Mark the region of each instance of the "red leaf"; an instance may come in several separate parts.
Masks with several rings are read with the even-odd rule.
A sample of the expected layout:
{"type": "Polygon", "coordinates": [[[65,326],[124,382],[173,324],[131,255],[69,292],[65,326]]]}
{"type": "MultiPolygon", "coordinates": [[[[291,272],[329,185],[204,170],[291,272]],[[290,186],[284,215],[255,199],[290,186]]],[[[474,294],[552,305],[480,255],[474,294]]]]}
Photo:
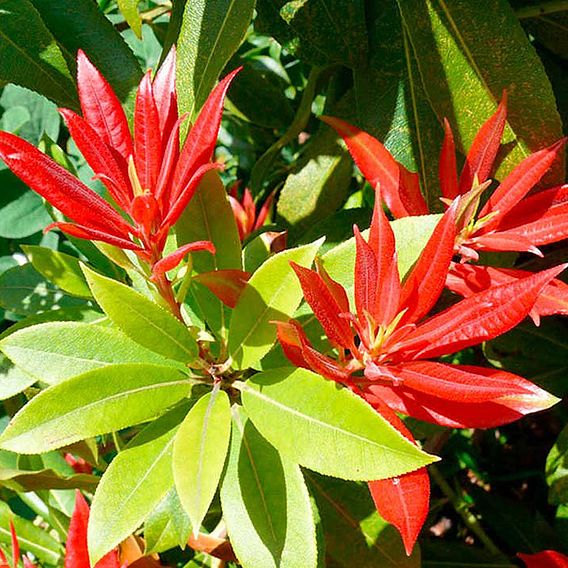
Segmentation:
{"type": "Polygon", "coordinates": [[[472,238],[468,245],[476,250],[505,251],[528,252],[541,257],[543,256],[542,252],[536,247],[530,239],[516,233],[516,231],[510,231],[505,233],[497,232],[488,234],[484,234],[477,237],[472,238]]]}
{"type": "Polygon", "coordinates": [[[526,317],[533,307],[544,287],[568,265],[561,265],[519,280],[504,284],[474,295],[461,301],[455,305],[432,317],[412,331],[397,347],[393,357],[399,361],[421,358],[431,358],[451,353],[496,337],[511,329],[526,317]]]}
{"type": "Polygon", "coordinates": [[[480,234],[484,234],[495,228],[503,217],[539,182],[563,149],[566,139],[562,139],[551,146],[532,154],[522,161],[502,182],[491,196],[479,215],[480,218],[492,212],[500,212],[497,216],[481,229],[480,234]]]}
{"type": "Polygon", "coordinates": [[[176,64],[176,49],[174,44],[156,74],[152,86],[153,93],[156,106],[159,116],[160,129],[163,143],[166,143],[168,135],[178,118],[177,105],[177,96],[175,88],[176,64]]]}
{"type": "Polygon", "coordinates": [[[127,240],[121,237],[117,237],[98,230],[70,223],[57,222],[49,225],[44,229],[44,232],[57,228],[67,234],[82,239],[105,242],[107,243],[127,250],[142,251],[143,249],[130,240],[127,240]]]}
{"type": "Polygon", "coordinates": [[[458,204],[456,201],[446,212],[435,228],[424,249],[414,267],[408,276],[402,288],[400,306],[407,309],[400,324],[415,322],[428,313],[437,301],[444,287],[447,274],[453,254],[456,235],[456,212],[458,204]]]}
{"type": "Polygon", "coordinates": [[[215,88],[208,97],[186,139],[174,176],[171,203],[177,201],[194,175],[198,168],[211,160],[217,139],[223,108],[224,98],[232,80],[241,68],[238,68],[227,75],[215,88]]]}
{"type": "MultiPolygon", "coordinates": [[[[454,292],[464,297],[468,297],[474,294],[495,286],[530,276],[532,273],[523,270],[489,267],[465,264],[453,264],[450,272],[446,281],[446,286],[454,292]]],[[[543,316],[557,314],[568,315],[568,285],[558,279],[554,279],[545,286],[531,311],[531,316],[543,316]]]]}
{"type": "Polygon", "coordinates": [[[11,542],[12,549],[13,567],[17,568],[18,563],[20,558],[20,547],[13,522],[10,518],[10,522],[9,524],[10,528],[11,542]]]}
{"type": "Polygon", "coordinates": [[[274,322],[277,327],[277,337],[285,355],[294,366],[310,369],[310,365],[305,361],[303,354],[301,338],[304,332],[299,323],[293,319],[288,322],[284,322],[276,321],[274,322]]]}
{"type": "Polygon", "coordinates": [[[357,226],[353,226],[353,230],[355,235],[356,249],[356,254],[354,276],[354,292],[356,309],[360,321],[365,321],[366,317],[365,313],[374,314],[377,297],[378,276],[377,271],[377,259],[374,252],[371,248],[363,239],[357,226]]]}
{"type": "Polygon", "coordinates": [[[535,554],[528,554],[518,553],[517,555],[525,564],[527,568],[568,568],[568,557],[558,552],[550,550],[546,550],[535,554]]]}
{"type": "Polygon", "coordinates": [[[468,153],[465,164],[460,177],[459,188],[459,193],[462,194],[468,191],[473,187],[474,181],[474,177],[477,177],[478,183],[482,183],[487,180],[490,174],[499,148],[507,117],[507,95],[505,91],[496,111],[483,125],[477,134],[468,153]]]}
{"type": "Polygon", "coordinates": [[[442,196],[452,200],[459,195],[458,186],[457,172],[454,137],[448,120],[444,118],[444,128],[445,134],[439,162],[439,173],[440,185],[442,196]]]}
{"type": "Polygon", "coordinates": [[[199,251],[206,251],[212,254],[215,254],[215,246],[209,241],[196,241],[184,245],[160,260],[154,264],[152,268],[153,276],[163,274],[177,267],[186,255],[192,252],[199,251]]]}
{"type": "MultiPolygon", "coordinates": [[[[169,133],[169,137],[167,140],[163,139],[163,143],[165,143],[165,147],[160,170],[158,177],[154,194],[160,205],[162,210],[165,210],[165,203],[169,203],[170,183],[171,179],[177,165],[179,158],[179,152],[180,142],[179,140],[181,123],[187,118],[187,115],[182,115],[173,125],[169,133]]],[[[168,134],[168,130],[164,135],[168,134]]]]}
{"type": "Polygon", "coordinates": [[[344,140],[353,159],[367,180],[374,189],[380,188],[381,195],[393,215],[398,218],[412,214],[401,201],[400,192],[400,169],[398,164],[382,143],[358,128],[338,118],[326,116],[320,116],[321,120],[333,127],[344,140]]]}
{"type": "Polygon", "coordinates": [[[160,132],[160,121],[153,95],[150,70],[143,77],[138,88],[135,105],[134,126],[135,166],[143,190],[147,190],[154,193],[161,165],[162,151],[162,142],[160,132]]]}
{"type": "Polygon", "coordinates": [[[108,146],[114,149],[126,160],[133,154],[132,139],[125,114],[118,99],[109,84],[89,60],[82,50],[79,50],[77,56],[77,79],[79,95],[83,116],[108,146]]]}
{"type": "Polygon", "coordinates": [[[60,113],[64,119],[71,135],[77,146],[93,171],[95,175],[101,175],[101,180],[105,185],[114,199],[123,210],[128,211],[130,202],[132,198],[132,189],[124,174],[126,166],[125,161],[121,166],[109,148],[87,121],[69,109],[59,109],[60,113]]]}
{"type": "Polygon", "coordinates": [[[320,259],[316,256],[315,263],[317,272],[321,277],[325,284],[337,303],[342,313],[346,313],[350,311],[349,300],[346,292],[342,285],[331,278],[325,269],[320,259]]]}
{"type": "Polygon", "coordinates": [[[274,191],[268,195],[268,196],[261,207],[254,225],[253,230],[258,230],[264,225],[269,214],[275,197],[275,193],[274,191]]]}
{"type": "Polygon", "coordinates": [[[121,238],[128,239],[128,233],[135,231],[108,203],[67,171],[26,141],[6,132],[0,132],[0,156],[18,177],[65,215],[76,222],[121,238]]]}
{"type": "Polygon", "coordinates": [[[242,292],[246,285],[250,277],[250,273],[234,269],[228,269],[224,270],[218,270],[199,274],[193,277],[193,280],[202,284],[207,287],[210,291],[226,305],[231,308],[235,308],[242,292]]]}
{"type": "Polygon", "coordinates": [[[312,309],[316,317],[324,329],[329,340],[336,345],[348,349],[355,350],[353,339],[353,334],[349,322],[344,318],[338,317],[342,310],[322,278],[318,273],[291,262],[290,264],[294,270],[300,282],[305,299],[312,309]]]}

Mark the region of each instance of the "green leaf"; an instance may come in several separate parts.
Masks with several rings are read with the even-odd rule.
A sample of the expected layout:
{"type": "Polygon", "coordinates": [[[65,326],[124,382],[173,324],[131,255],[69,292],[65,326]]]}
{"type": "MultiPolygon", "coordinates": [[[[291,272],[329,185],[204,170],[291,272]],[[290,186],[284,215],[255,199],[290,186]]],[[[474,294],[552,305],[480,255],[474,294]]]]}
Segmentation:
{"type": "Polygon", "coordinates": [[[547,458],[546,465],[546,479],[549,486],[549,502],[556,505],[563,504],[568,504],[568,426],[566,426],[559,435],[547,458]]]}
{"type": "Polygon", "coordinates": [[[184,324],[177,319],[163,308],[129,287],[114,280],[103,276],[84,266],[83,270],[95,299],[112,321],[128,336],[141,345],[166,357],[185,362],[193,361],[197,357],[198,351],[197,344],[184,324]]]}
{"type": "Polygon", "coordinates": [[[245,369],[255,364],[267,353],[276,339],[276,328],[272,321],[284,321],[292,317],[302,298],[301,288],[293,271],[289,265],[290,260],[304,266],[310,266],[322,241],[318,241],[308,245],[284,251],[268,259],[253,275],[246,286],[232,315],[228,343],[229,352],[237,369],[245,369]]]}
{"type": "Polygon", "coordinates": [[[0,400],[5,400],[21,392],[36,382],[36,377],[28,374],[23,370],[15,366],[13,362],[3,355],[0,355],[0,400]]]}
{"type": "Polygon", "coordinates": [[[0,305],[20,315],[33,315],[51,310],[55,310],[77,306],[86,305],[84,300],[70,296],[65,292],[46,281],[43,276],[37,273],[31,264],[20,265],[3,272],[0,276],[0,305]]]}
{"type": "Polygon", "coordinates": [[[255,0],[218,0],[211,2],[204,0],[192,0],[186,4],[181,28],[178,40],[178,61],[177,76],[180,110],[188,113],[193,121],[226,64],[242,42],[253,15],[255,0]]]}
{"type": "Polygon", "coordinates": [[[233,549],[242,565],[253,567],[295,568],[299,566],[313,568],[317,567],[317,552],[314,522],[308,493],[300,468],[294,463],[282,457],[259,433],[242,412],[235,411],[229,460],[221,489],[221,502],[225,521],[233,549]]]}
{"type": "Polygon", "coordinates": [[[9,527],[10,521],[13,521],[19,543],[22,549],[30,552],[43,562],[53,565],[61,565],[63,550],[61,544],[57,541],[44,530],[36,526],[30,521],[17,516],[11,511],[9,507],[4,501],[0,501],[0,542],[7,545],[11,546],[11,535],[9,527]]]}
{"type": "Polygon", "coordinates": [[[98,325],[72,322],[57,322],[27,327],[8,336],[0,342],[0,348],[20,370],[38,380],[51,384],[55,384],[88,371],[114,364],[133,363],[144,363],[160,365],[183,369],[181,364],[164,358],[134,342],[117,329],[98,325]]]}
{"type": "Polygon", "coordinates": [[[350,480],[374,480],[397,476],[430,464],[438,459],[422,451],[414,444],[408,441],[365,401],[350,391],[310,371],[303,369],[281,368],[257,374],[241,386],[243,404],[250,418],[263,436],[285,456],[301,465],[323,474],[350,480]]]}
{"type": "Polygon", "coordinates": [[[43,21],[57,40],[70,55],[70,64],[75,65],[75,55],[78,49],[82,49],[111,85],[121,100],[125,100],[131,95],[129,102],[133,102],[133,95],[142,74],[136,58],[119,33],[110,21],[92,0],[59,0],[55,3],[50,0],[31,0],[35,7],[41,15],[43,21]]]}
{"type": "Polygon", "coordinates": [[[42,230],[51,220],[41,197],[32,191],[26,191],[21,195],[0,210],[0,237],[14,239],[23,238],[34,234],[42,230]]]}
{"type": "Polygon", "coordinates": [[[231,428],[231,414],[229,398],[224,391],[215,391],[204,396],[193,406],[176,434],[173,453],[173,474],[179,499],[190,518],[194,533],[198,532],[216,492],[223,469],[229,445],[231,428]]]}
{"type": "Polygon", "coordinates": [[[138,12],[138,6],[139,0],[117,0],[118,7],[129,26],[140,40],[142,37],[142,25],[139,13],[138,12]]]}
{"type": "MultiPolygon", "coordinates": [[[[447,117],[452,126],[458,143],[467,151],[481,125],[495,110],[505,88],[508,92],[509,100],[508,126],[504,134],[504,143],[508,145],[508,153],[503,159],[495,177],[500,180],[517,164],[531,153],[553,143],[562,136],[562,128],[551,86],[541,63],[510,6],[505,0],[483,0],[473,3],[463,0],[448,3],[442,0],[411,0],[398,3],[418,64],[426,93],[439,119],[447,117]]],[[[548,182],[563,180],[563,168],[559,160],[557,166],[549,176],[548,182]]]]}
{"type": "Polygon", "coordinates": [[[35,269],[46,278],[61,289],[75,296],[91,298],[91,293],[80,267],[79,259],[70,255],[44,247],[29,245],[22,245],[22,248],[35,269]]]}
{"type": "MultiPolygon", "coordinates": [[[[426,216],[416,216],[401,218],[390,223],[395,235],[398,260],[398,267],[401,278],[405,276],[419,257],[441,216],[436,214],[426,216]]],[[[352,238],[325,253],[322,257],[323,264],[330,276],[344,286],[353,304],[354,269],[355,255],[355,239],[352,238]]],[[[362,234],[367,238],[367,231],[362,234]]]]}
{"type": "Polygon", "coordinates": [[[145,552],[146,555],[163,552],[177,546],[184,548],[187,542],[191,529],[191,522],[181,503],[175,487],[170,489],[162,500],[150,514],[147,518],[144,526],[145,552]]]}
{"type": "Polygon", "coordinates": [[[61,383],[41,392],[17,413],[0,437],[0,447],[22,453],[40,453],[61,447],[86,438],[114,431],[152,419],[178,401],[188,396],[191,387],[189,378],[178,370],[162,366],[146,364],[124,364],[95,369],[61,383]]]}
{"type": "MultiPolygon", "coordinates": [[[[89,520],[88,533],[89,554],[93,565],[102,557],[135,531],[171,489],[173,482],[171,462],[174,436],[176,429],[168,429],[164,434],[152,436],[146,443],[135,442],[117,455],[103,476],[94,496],[89,520]]],[[[157,425],[153,424],[149,427],[156,431],[157,425]]],[[[142,432],[139,436],[148,436],[148,432],[142,432]]]]}
{"type": "Polygon", "coordinates": [[[334,566],[345,568],[352,568],[353,560],[357,558],[357,568],[421,568],[419,547],[415,547],[412,556],[407,557],[399,534],[396,529],[381,518],[377,512],[367,487],[361,483],[348,482],[320,476],[312,472],[305,472],[305,476],[312,494],[315,498],[324,534],[326,556],[334,560],[334,566]]]}
{"type": "Polygon", "coordinates": [[[0,20],[0,48],[2,55],[0,62],[0,80],[17,84],[35,91],[62,105],[77,108],[78,102],[73,81],[62,53],[54,38],[29,0],[5,0],[2,4],[2,16],[0,20]]]}
{"type": "Polygon", "coordinates": [[[75,489],[76,488],[91,491],[95,489],[99,481],[97,476],[86,474],[80,474],[65,476],[50,469],[46,469],[34,471],[29,471],[18,469],[2,469],[0,472],[0,484],[18,492],[24,492],[44,490],[48,489],[55,490],[75,489]]]}
{"type": "Polygon", "coordinates": [[[290,232],[292,236],[300,234],[315,223],[320,221],[337,210],[346,197],[351,180],[353,167],[352,159],[341,144],[335,131],[327,127],[323,127],[311,141],[305,155],[287,178],[277,203],[277,212],[290,227],[290,232]]]}
{"type": "Polygon", "coordinates": [[[367,35],[365,23],[365,8],[363,0],[323,0],[316,2],[308,0],[293,1],[283,0],[257,0],[258,30],[274,36],[290,52],[315,65],[338,63],[352,67],[356,67],[365,61],[367,54],[367,35]]]}
{"type": "Polygon", "coordinates": [[[211,171],[206,174],[200,184],[195,194],[176,225],[176,231],[178,246],[201,240],[211,241],[216,246],[216,255],[205,252],[198,252],[192,253],[192,260],[194,268],[198,273],[224,269],[242,269],[241,252],[241,246],[236,222],[222,181],[217,171],[211,171]]]}

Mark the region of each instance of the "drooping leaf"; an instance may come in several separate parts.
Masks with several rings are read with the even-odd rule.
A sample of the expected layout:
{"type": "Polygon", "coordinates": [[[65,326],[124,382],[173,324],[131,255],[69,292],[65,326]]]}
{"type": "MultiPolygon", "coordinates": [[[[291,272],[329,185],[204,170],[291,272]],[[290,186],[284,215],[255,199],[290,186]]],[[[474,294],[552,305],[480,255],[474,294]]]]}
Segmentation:
{"type": "Polygon", "coordinates": [[[6,0],[2,6],[2,16],[0,24],[0,46],[3,54],[0,66],[0,80],[12,82],[35,91],[62,105],[78,108],[78,101],[73,82],[62,51],[30,0],[6,0]]]}
{"type": "Polygon", "coordinates": [[[103,276],[84,266],[83,270],[95,299],[114,323],[129,337],[141,345],[166,357],[185,362],[193,361],[197,355],[197,344],[185,326],[166,310],[131,288],[112,279],[103,276]]]}
{"type": "Polygon", "coordinates": [[[180,501],[174,486],[166,495],[150,514],[145,521],[144,530],[144,535],[146,546],[145,552],[147,555],[166,551],[176,546],[184,547],[187,542],[191,529],[191,522],[180,501]]]}
{"type": "Polygon", "coordinates": [[[392,477],[415,470],[436,460],[400,435],[391,425],[360,398],[348,390],[306,369],[283,368],[256,374],[241,387],[244,407],[256,427],[284,456],[320,473],[345,479],[372,480],[392,477]]]}
{"type": "Polygon", "coordinates": [[[237,369],[244,369],[257,363],[268,351],[276,339],[276,327],[271,321],[284,321],[291,317],[301,301],[302,294],[300,286],[289,264],[291,260],[302,266],[310,266],[321,243],[317,240],[315,243],[284,251],[268,259],[253,275],[241,295],[238,304],[233,312],[229,332],[228,349],[237,369]]]}
{"type": "Polygon", "coordinates": [[[86,438],[114,431],[154,418],[176,402],[188,396],[191,387],[188,377],[178,370],[167,367],[145,364],[126,364],[110,366],[90,371],[47,389],[32,399],[13,419],[0,438],[0,447],[26,453],[40,453],[61,447],[86,438]]]}
{"type": "Polygon", "coordinates": [[[194,534],[198,532],[215,494],[223,469],[230,439],[231,424],[230,401],[225,391],[217,391],[204,396],[193,406],[176,434],[173,449],[173,474],[178,495],[183,507],[191,519],[194,534]]]}
{"type": "Polygon", "coordinates": [[[205,0],[198,0],[186,3],[178,42],[178,62],[177,77],[181,111],[189,113],[190,119],[194,120],[195,116],[214,86],[225,65],[242,42],[253,15],[254,0],[219,0],[212,3],[205,0]]]}
{"type": "Polygon", "coordinates": [[[229,459],[221,489],[221,501],[231,543],[239,561],[245,566],[258,566],[292,568],[299,566],[313,568],[317,567],[317,553],[314,524],[309,497],[301,471],[297,465],[281,456],[259,433],[243,412],[236,411],[234,415],[233,430],[229,459]]]}
{"type": "MultiPolygon", "coordinates": [[[[410,2],[398,2],[404,26],[408,33],[417,61],[425,90],[439,119],[448,118],[462,149],[467,150],[481,125],[495,110],[504,90],[508,90],[509,100],[508,124],[502,141],[513,146],[503,160],[495,177],[500,179],[529,154],[558,140],[563,135],[553,93],[544,69],[508,3],[503,0],[484,0],[474,4],[462,0],[450,3],[437,0],[422,1],[414,0],[410,2]],[[526,113],[527,107],[535,111],[526,113]]],[[[562,179],[563,167],[559,162],[548,180],[562,179]]]]}
{"type": "Polygon", "coordinates": [[[20,370],[38,380],[53,384],[94,369],[114,364],[129,363],[148,363],[184,369],[181,364],[165,358],[131,340],[117,329],[89,324],[70,322],[58,322],[27,327],[9,335],[0,342],[0,348],[20,370]]]}
{"type": "Polygon", "coordinates": [[[90,298],[92,297],[90,291],[80,267],[79,259],[70,255],[44,247],[29,245],[23,245],[22,248],[30,261],[36,270],[51,282],[66,292],[75,296],[90,298]]]}
{"type": "Polygon", "coordinates": [[[178,413],[173,412],[161,418],[162,426],[159,420],[147,427],[128,447],[118,454],[104,474],[98,487],[93,500],[88,531],[89,554],[93,564],[134,532],[171,489],[173,485],[173,479],[171,463],[174,438],[178,413]]]}
{"type": "Polygon", "coordinates": [[[325,540],[326,555],[339,567],[350,568],[354,559],[361,568],[420,568],[420,551],[417,546],[412,555],[407,557],[402,542],[395,528],[384,521],[376,511],[367,489],[363,484],[341,481],[317,475],[312,472],[306,472],[306,479],[317,504],[325,540]]]}

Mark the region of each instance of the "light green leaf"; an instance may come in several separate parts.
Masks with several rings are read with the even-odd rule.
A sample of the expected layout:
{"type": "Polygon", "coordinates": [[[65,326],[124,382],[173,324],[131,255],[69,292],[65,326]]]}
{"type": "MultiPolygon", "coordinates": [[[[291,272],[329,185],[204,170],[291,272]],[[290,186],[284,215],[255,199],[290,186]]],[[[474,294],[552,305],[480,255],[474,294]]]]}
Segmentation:
{"type": "MultiPolygon", "coordinates": [[[[437,215],[429,215],[425,216],[416,216],[401,218],[390,223],[395,235],[399,271],[401,278],[405,276],[419,257],[441,216],[437,215]]],[[[344,286],[351,299],[353,298],[355,252],[355,239],[352,238],[325,253],[322,257],[323,264],[330,276],[344,286]]],[[[366,230],[363,234],[367,239],[368,234],[366,230]]]]}
{"type": "Polygon", "coordinates": [[[16,367],[12,361],[3,355],[0,354],[0,400],[5,400],[21,392],[36,382],[36,377],[31,375],[30,375],[20,368],[16,367]]]}
{"type": "Polygon", "coordinates": [[[22,549],[30,552],[43,562],[53,565],[61,565],[63,549],[60,543],[58,542],[44,530],[36,526],[30,521],[17,516],[11,511],[9,507],[4,501],[0,501],[0,542],[9,546],[11,545],[11,535],[9,527],[10,521],[13,521],[19,543],[22,549]]]}
{"type": "Polygon", "coordinates": [[[172,315],[163,308],[129,287],[114,280],[103,276],[84,266],[83,270],[95,299],[112,321],[129,337],[140,344],[166,357],[185,362],[193,361],[197,357],[198,351],[197,344],[186,327],[172,315]]]}
{"type": "Polygon", "coordinates": [[[17,84],[35,91],[64,106],[78,107],[78,102],[73,81],[62,52],[48,29],[42,21],[40,15],[29,0],[6,0],[1,4],[0,31],[0,48],[2,55],[0,62],[0,80],[17,84]]]}
{"type": "Polygon", "coordinates": [[[138,6],[139,0],[117,0],[118,7],[129,26],[140,40],[142,36],[142,25],[138,10],[138,6]]]}
{"type": "Polygon", "coordinates": [[[326,555],[333,560],[338,568],[352,568],[353,558],[357,558],[357,568],[420,568],[421,564],[419,547],[415,545],[413,553],[409,558],[406,554],[398,531],[379,516],[366,485],[321,476],[309,471],[304,473],[311,493],[315,498],[323,529],[326,555]]]}
{"type": "MultiPolygon", "coordinates": [[[[495,176],[499,180],[530,153],[553,143],[562,136],[562,128],[553,93],[544,68],[509,4],[504,0],[481,0],[473,3],[466,0],[447,1],[443,0],[413,0],[398,2],[404,25],[411,42],[426,93],[439,119],[448,118],[458,142],[466,151],[471,146],[472,140],[484,121],[494,112],[505,88],[508,92],[508,122],[503,141],[509,148],[495,176]]],[[[550,182],[563,180],[561,161],[549,177],[550,182]]]]}
{"type": "Polygon", "coordinates": [[[361,398],[344,388],[306,369],[281,368],[256,374],[240,387],[244,407],[257,429],[285,456],[301,465],[323,474],[350,480],[376,480],[401,475],[437,461],[436,457],[425,453],[405,438],[386,420],[361,398]]]}
{"type": "Polygon", "coordinates": [[[194,533],[198,532],[215,494],[219,483],[229,445],[231,426],[231,415],[229,398],[224,391],[216,391],[203,396],[192,408],[179,429],[174,441],[173,460],[173,474],[179,499],[190,518],[194,533]]]}
{"type": "Polygon", "coordinates": [[[44,490],[48,489],[53,490],[62,490],[79,488],[89,491],[93,491],[96,487],[99,481],[97,476],[86,474],[80,474],[64,476],[50,469],[45,469],[32,471],[28,471],[20,469],[0,469],[0,484],[18,492],[24,492],[44,490]]]}
{"type": "Polygon", "coordinates": [[[549,486],[549,502],[552,504],[568,504],[568,425],[562,431],[556,441],[549,453],[546,462],[546,479],[549,486]]]}
{"type": "Polygon", "coordinates": [[[192,122],[205,101],[226,64],[242,42],[253,15],[255,0],[218,0],[211,2],[204,0],[192,0],[186,4],[181,28],[178,40],[178,58],[177,79],[180,108],[181,112],[188,112],[192,122]]]}
{"type": "Polygon", "coordinates": [[[80,262],[77,258],[61,252],[44,247],[31,245],[21,245],[24,252],[36,270],[51,282],[63,290],[75,296],[91,298],[91,293],[80,267],[80,262]]]}
{"type": "Polygon", "coordinates": [[[146,555],[163,552],[177,546],[184,548],[190,535],[191,527],[191,522],[181,503],[175,487],[173,487],[151,513],[146,520],[144,527],[145,551],[146,555]]]}
{"type": "Polygon", "coordinates": [[[30,263],[7,270],[0,275],[0,305],[5,308],[23,316],[34,315],[43,312],[76,306],[86,305],[84,300],[72,296],[48,282],[35,270],[30,263]]]}
{"type": "Polygon", "coordinates": [[[229,459],[221,490],[221,500],[224,516],[232,546],[242,566],[270,568],[315,568],[317,564],[317,551],[314,522],[308,493],[300,468],[294,463],[282,457],[259,433],[250,421],[246,420],[244,413],[235,410],[233,432],[229,459]]]}
{"type": "Polygon", "coordinates": [[[94,369],[114,364],[131,363],[145,363],[168,366],[183,369],[181,364],[164,358],[152,351],[146,349],[130,339],[117,329],[96,325],[72,322],[57,322],[27,327],[8,336],[0,342],[0,348],[20,370],[32,376],[36,380],[54,384],[94,369]]]}
{"type": "Polygon", "coordinates": [[[163,366],[144,364],[124,364],[95,369],[52,387],[35,396],[12,420],[0,437],[0,447],[22,453],[41,453],[67,445],[82,439],[114,431],[146,421],[156,417],[171,405],[188,396],[191,388],[190,379],[178,370],[163,366]]]}
{"type": "Polygon", "coordinates": [[[137,437],[130,446],[116,456],[103,476],[96,491],[91,508],[88,530],[88,540],[89,554],[93,565],[102,557],[135,531],[171,489],[173,482],[171,462],[174,436],[177,429],[172,418],[178,413],[174,411],[161,419],[170,423],[165,432],[160,432],[161,428],[158,421],[150,426],[137,437]]]}
{"type": "Polygon", "coordinates": [[[277,203],[277,212],[290,227],[290,232],[292,236],[300,234],[315,223],[320,221],[337,210],[346,197],[351,180],[353,167],[352,159],[341,144],[335,131],[329,127],[323,126],[310,142],[309,147],[302,159],[287,178],[277,203]]]}
{"type": "Polygon", "coordinates": [[[311,244],[284,251],[268,259],[253,275],[246,286],[232,315],[228,344],[229,352],[237,369],[245,369],[257,363],[268,351],[276,339],[276,328],[272,321],[284,321],[292,317],[302,298],[301,288],[289,262],[293,261],[303,266],[310,266],[322,241],[318,241],[311,244]]]}

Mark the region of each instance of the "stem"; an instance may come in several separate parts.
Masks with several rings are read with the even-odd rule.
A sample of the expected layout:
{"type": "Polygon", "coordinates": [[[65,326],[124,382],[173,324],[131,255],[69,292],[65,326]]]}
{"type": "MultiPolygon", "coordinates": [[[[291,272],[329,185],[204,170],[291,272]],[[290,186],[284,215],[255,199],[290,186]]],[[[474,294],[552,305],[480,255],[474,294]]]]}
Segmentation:
{"type": "Polygon", "coordinates": [[[474,514],[469,510],[469,506],[463,500],[451,487],[444,478],[438,469],[435,465],[430,465],[428,468],[429,473],[441,490],[451,503],[455,510],[460,516],[468,528],[477,536],[480,541],[491,554],[498,554],[502,553],[485,531],[474,514]]]}
{"type": "Polygon", "coordinates": [[[520,19],[534,18],[536,17],[568,10],[568,0],[548,0],[536,5],[523,7],[515,11],[516,16],[520,19]]]}
{"type": "Polygon", "coordinates": [[[155,278],[155,282],[160,294],[168,304],[173,314],[185,325],[182,314],[181,313],[180,306],[176,299],[170,282],[165,274],[161,274],[155,278]]]}

